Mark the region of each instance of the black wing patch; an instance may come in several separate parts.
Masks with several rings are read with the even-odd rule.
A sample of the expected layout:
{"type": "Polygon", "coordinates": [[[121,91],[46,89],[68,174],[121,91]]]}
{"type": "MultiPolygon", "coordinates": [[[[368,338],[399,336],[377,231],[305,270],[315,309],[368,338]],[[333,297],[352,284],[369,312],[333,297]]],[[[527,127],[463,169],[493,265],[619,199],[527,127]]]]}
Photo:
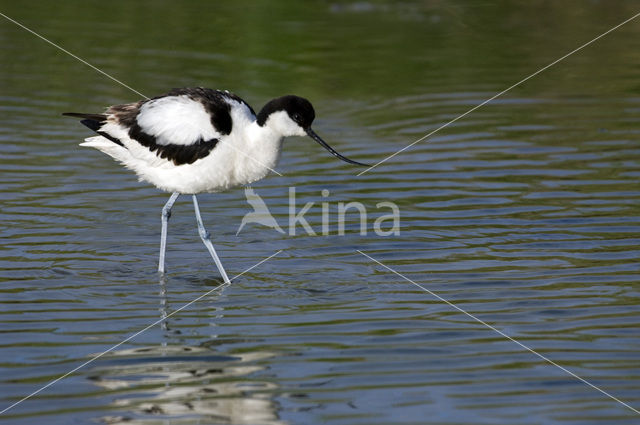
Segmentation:
{"type": "Polygon", "coordinates": [[[159,157],[170,160],[176,165],[190,164],[199,159],[206,157],[215,147],[219,141],[215,138],[206,141],[201,139],[190,145],[164,144],[158,144],[155,137],[144,132],[136,122],[129,130],[129,137],[135,140],[142,145],[146,147],[151,151],[156,153],[159,157]]]}
{"type": "Polygon", "coordinates": [[[201,103],[210,116],[211,124],[220,134],[227,135],[231,133],[233,125],[232,119],[230,113],[231,107],[225,99],[230,99],[247,106],[251,112],[255,117],[255,112],[246,102],[236,95],[230,92],[199,87],[193,88],[174,88],[165,96],[187,96],[192,100],[201,103]]]}

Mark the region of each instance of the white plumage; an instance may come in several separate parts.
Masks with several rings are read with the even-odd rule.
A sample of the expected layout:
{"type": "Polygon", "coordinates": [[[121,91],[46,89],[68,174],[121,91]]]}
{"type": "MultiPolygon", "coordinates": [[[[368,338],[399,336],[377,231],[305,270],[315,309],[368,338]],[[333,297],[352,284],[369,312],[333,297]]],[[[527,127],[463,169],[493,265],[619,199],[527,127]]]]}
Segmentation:
{"type": "MultiPolygon", "coordinates": [[[[200,139],[207,140],[222,136],[213,126],[211,122],[211,117],[206,111],[203,103],[192,99],[185,95],[178,96],[168,96],[152,100],[143,104],[136,119],[139,126],[148,134],[154,135],[158,144],[191,145],[200,139]]],[[[245,113],[250,113],[247,107],[245,113]]]]}
{"type": "Polygon", "coordinates": [[[140,180],[146,181],[167,192],[178,192],[182,194],[192,194],[224,191],[234,187],[246,185],[263,178],[276,166],[279,158],[283,139],[282,135],[258,126],[254,121],[239,129],[220,139],[215,148],[206,157],[195,160],[194,163],[177,165],[168,158],[162,158],[138,142],[130,138],[120,125],[113,123],[106,124],[103,129],[113,135],[118,135],[124,146],[117,145],[105,137],[96,136],[85,139],[80,145],[95,148],[111,156],[136,173],[140,180]]]}

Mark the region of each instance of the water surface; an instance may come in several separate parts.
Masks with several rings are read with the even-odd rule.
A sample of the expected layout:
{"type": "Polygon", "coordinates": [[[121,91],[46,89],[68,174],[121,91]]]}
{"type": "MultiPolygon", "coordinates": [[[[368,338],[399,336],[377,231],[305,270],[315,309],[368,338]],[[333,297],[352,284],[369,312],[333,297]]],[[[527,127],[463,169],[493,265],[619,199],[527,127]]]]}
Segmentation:
{"type": "MultiPolygon", "coordinates": [[[[153,323],[160,323],[2,415],[0,423],[279,424],[514,424],[637,424],[637,414],[358,253],[362,251],[630,405],[640,408],[639,219],[640,25],[634,21],[362,176],[305,138],[288,139],[277,174],[253,185],[287,234],[252,223],[235,235],[244,214],[251,211],[242,189],[199,197],[203,216],[229,274],[237,275],[282,249],[279,254],[216,291],[221,279],[199,240],[189,198],[179,198],[170,224],[166,280],[156,275],[161,207],[169,196],[141,182],[103,154],[76,146],[89,131],[59,114],[65,111],[101,111],[104,106],[136,100],[140,97],[9,22],[0,21],[0,127],[0,235],[0,410],[153,323]],[[396,203],[401,211],[400,235],[381,236],[372,231],[375,218],[389,212],[375,206],[384,200],[396,203]],[[297,207],[313,202],[306,219],[317,234],[288,228],[290,187],[295,187],[297,207]],[[339,202],[360,201],[368,211],[366,235],[361,235],[359,218],[352,210],[342,236],[336,223],[339,202]],[[322,234],[323,202],[329,214],[329,235],[322,234]],[[176,313],[171,313],[209,291],[203,299],[176,313]]],[[[150,97],[182,85],[231,89],[257,108],[273,97],[292,92],[310,98],[317,109],[316,131],[339,151],[357,160],[377,162],[636,13],[634,2],[393,2],[190,2],[178,5],[144,2],[113,3],[74,2],[3,5],[0,10],[150,97]]]]}

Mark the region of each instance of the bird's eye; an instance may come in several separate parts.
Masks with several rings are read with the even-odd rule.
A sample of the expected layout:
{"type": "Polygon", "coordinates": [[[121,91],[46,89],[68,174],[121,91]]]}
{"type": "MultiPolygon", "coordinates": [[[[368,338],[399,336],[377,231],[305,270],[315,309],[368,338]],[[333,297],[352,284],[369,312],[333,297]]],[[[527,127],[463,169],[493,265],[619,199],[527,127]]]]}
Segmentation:
{"type": "Polygon", "coordinates": [[[294,113],[292,117],[292,119],[296,122],[300,122],[302,119],[301,115],[298,113],[294,113]]]}

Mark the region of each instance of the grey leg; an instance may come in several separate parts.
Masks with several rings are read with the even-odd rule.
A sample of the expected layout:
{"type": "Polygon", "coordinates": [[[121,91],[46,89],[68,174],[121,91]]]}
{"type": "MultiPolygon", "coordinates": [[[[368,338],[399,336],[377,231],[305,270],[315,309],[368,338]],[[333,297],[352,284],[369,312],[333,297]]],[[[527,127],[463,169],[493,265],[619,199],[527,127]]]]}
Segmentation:
{"type": "Polygon", "coordinates": [[[214,261],[226,284],[231,283],[226,273],[218,256],[217,255],[210,239],[210,235],[203,225],[201,217],[197,199],[194,193],[193,198],[194,209],[197,221],[199,234],[203,242],[209,251],[214,261]]]}
{"type": "Polygon", "coordinates": [[[159,262],[158,272],[165,273],[165,257],[166,243],[167,233],[168,221],[171,215],[171,210],[173,205],[179,196],[179,192],[174,192],[169,199],[165,205],[162,210],[162,217],[161,240],[159,262]]]}

